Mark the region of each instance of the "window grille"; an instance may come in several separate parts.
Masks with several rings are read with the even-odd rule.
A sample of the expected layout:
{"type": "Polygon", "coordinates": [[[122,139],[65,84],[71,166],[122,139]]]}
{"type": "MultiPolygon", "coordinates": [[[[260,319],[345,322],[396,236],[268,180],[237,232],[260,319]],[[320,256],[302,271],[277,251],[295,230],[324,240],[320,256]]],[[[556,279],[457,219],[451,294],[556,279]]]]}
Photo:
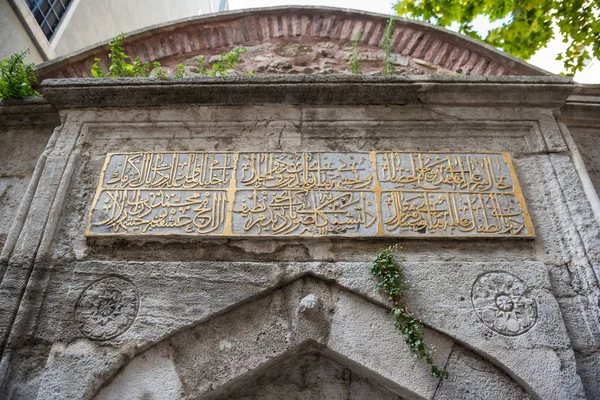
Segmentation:
{"type": "Polygon", "coordinates": [[[64,16],[66,11],[72,0],[25,0],[32,13],[48,40],[52,37],[60,21],[64,16]]]}

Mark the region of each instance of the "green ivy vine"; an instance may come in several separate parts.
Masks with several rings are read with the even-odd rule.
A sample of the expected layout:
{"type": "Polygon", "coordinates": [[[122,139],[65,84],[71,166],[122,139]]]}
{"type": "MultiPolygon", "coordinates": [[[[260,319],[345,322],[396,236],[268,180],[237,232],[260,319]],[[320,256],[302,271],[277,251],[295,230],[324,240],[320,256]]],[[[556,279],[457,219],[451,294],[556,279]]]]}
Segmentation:
{"type": "Polygon", "coordinates": [[[404,299],[405,293],[409,286],[404,274],[402,266],[397,262],[392,248],[387,248],[380,251],[377,255],[371,267],[371,273],[378,279],[377,288],[392,302],[392,312],[394,319],[394,325],[403,335],[406,344],[413,354],[415,358],[424,359],[427,363],[431,365],[431,372],[432,376],[444,379],[448,379],[448,373],[445,369],[441,369],[435,365],[431,355],[431,351],[426,348],[424,341],[424,329],[421,321],[414,316],[408,309],[404,299]]]}

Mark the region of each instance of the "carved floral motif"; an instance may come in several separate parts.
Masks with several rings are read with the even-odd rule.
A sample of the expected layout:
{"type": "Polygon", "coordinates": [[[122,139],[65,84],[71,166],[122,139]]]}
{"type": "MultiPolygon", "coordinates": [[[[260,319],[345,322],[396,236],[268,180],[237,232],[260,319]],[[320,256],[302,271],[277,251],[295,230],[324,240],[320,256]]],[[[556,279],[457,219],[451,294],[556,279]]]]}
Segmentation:
{"type": "Polygon", "coordinates": [[[139,309],[139,293],[134,284],[127,280],[119,277],[111,276],[99,280],[93,283],[83,291],[75,307],[75,318],[82,333],[89,338],[95,340],[110,340],[124,333],[133,324],[139,309]]]}
{"type": "Polygon", "coordinates": [[[473,285],[471,298],[473,306],[479,318],[487,327],[500,334],[508,336],[515,336],[520,335],[530,330],[537,320],[537,302],[529,296],[527,288],[523,281],[511,274],[503,272],[492,272],[480,275],[473,285]]]}

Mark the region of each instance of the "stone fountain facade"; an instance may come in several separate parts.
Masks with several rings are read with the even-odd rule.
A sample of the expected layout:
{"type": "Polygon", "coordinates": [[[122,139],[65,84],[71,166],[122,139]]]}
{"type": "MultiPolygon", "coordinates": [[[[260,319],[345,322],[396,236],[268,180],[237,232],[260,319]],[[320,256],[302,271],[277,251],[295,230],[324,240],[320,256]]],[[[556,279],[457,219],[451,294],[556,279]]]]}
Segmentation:
{"type": "Polygon", "coordinates": [[[1,397],[9,399],[458,399],[600,399],[600,317],[598,281],[600,274],[600,90],[549,74],[474,41],[431,26],[398,20],[392,36],[397,75],[379,76],[386,17],[335,9],[275,8],[190,19],[133,33],[126,43],[126,51],[147,61],[160,60],[169,75],[183,61],[187,77],[160,79],[86,79],[95,56],[106,62],[106,43],[38,67],[42,98],[0,104],[0,271],[1,397]],[[448,380],[433,379],[426,363],[413,357],[394,328],[387,299],[378,292],[368,267],[379,250],[394,245],[411,284],[406,301],[423,322],[435,362],[450,371],[448,380]],[[196,57],[210,58],[236,46],[247,47],[233,77],[216,78],[198,76],[196,57]],[[363,31],[359,52],[364,75],[351,75],[346,69],[357,30],[363,31]]]}

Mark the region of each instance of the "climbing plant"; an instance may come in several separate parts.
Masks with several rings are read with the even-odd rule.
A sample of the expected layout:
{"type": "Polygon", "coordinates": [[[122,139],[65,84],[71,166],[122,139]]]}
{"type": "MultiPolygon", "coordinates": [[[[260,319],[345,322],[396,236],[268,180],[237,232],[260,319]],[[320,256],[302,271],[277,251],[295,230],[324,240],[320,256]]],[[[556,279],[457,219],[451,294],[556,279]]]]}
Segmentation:
{"type": "Polygon", "coordinates": [[[8,58],[0,62],[0,98],[21,98],[40,95],[32,87],[32,83],[38,83],[33,68],[33,64],[27,64],[23,61],[29,53],[28,49],[18,53],[13,54],[8,58]]]}
{"type": "MultiPolygon", "coordinates": [[[[109,56],[111,63],[108,69],[108,76],[112,78],[135,77],[149,77],[151,72],[157,68],[157,77],[163,78],[167,75],[162,71],[160,61],[142,63],[139,56],[134,59],[132,64],[127,61],[130,57],[124,51],[123,42],[126,37],[125,33],[121,33],[109,43],[110,49],[109,56]]],[[[101,78],[108,77],[102,69],[99,64],[101,59],[95,57],[91,70],[92,77],[101,78]]]]}
{"type": "Polygon", "coordinates": [[[431,355],[431,351],[426,348],[424,341],[424,329],[421,321],[412,314],[408,309],[404,299],[405,293],[408,288],[408,283],[404,275],[403,269],[396,259],[392,248],[387,248],[380,251],[377,255],[371,267],[371,273],[378,279],[377,288],[392,302],[392,312],[394,320],[394,325],[403,335],[406,344],[416,358],[423,359],[431,366],[431,372],[432,376],[445,379],[448,379],[448,373],[445,369],[441,369],[435,365],[431,355]]]}

